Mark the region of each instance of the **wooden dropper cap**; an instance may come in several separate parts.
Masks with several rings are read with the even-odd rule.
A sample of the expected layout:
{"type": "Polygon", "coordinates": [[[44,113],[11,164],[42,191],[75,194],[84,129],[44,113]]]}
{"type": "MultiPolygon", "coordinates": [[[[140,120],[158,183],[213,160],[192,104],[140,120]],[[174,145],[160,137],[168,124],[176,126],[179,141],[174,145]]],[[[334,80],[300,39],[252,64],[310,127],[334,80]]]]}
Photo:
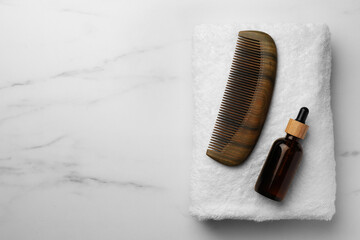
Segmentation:
{"type": "Polygon", "coordinates": [[[291,135],[301,139],[304,139],[309,126],[305,124],[305,122],[309,112],[308,108],[304,107],[303,106],[300,110],[296,119],[290,119],[287,126],[285,130],[285,132],[291,135]]]}

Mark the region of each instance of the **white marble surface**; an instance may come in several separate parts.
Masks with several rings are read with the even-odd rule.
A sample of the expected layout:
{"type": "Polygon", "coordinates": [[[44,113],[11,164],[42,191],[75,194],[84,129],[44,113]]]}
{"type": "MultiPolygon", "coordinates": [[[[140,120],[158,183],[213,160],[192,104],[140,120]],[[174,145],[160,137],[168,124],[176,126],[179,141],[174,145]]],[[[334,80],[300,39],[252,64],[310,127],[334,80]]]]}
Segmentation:
{"type": "Polygon", "coordinates": [[[312,1],[308,0],[288,1],[284,0],[268,1],[200,1],[70,0],[66,1],[14,0],[0,0],[0,239],[242,239],[258,238],[277,239],[358,239],[360,235],[358,224],[360,217],[360,127],[359,96],[360,1],[312,1]],[[191,36],[194,25],[204,23],[230,23],[234,22],[326,22],[332,32],[333,57],[332,100],[335,127],[337,171],[337,212],[332,222],[300,221],[283,221],[259,223],[245,221],[199,222],[188,215],[188,192],[191,156],[192,94],[191,65],[191,36]]]}

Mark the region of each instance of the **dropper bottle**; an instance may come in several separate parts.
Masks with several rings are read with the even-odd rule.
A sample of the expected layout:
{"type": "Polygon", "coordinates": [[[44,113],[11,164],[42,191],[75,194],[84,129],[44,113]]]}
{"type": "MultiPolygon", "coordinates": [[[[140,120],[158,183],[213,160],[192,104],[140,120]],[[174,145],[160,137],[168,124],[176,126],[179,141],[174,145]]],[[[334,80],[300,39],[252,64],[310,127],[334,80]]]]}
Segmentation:
{"type": "Polygon", "coordinates": [[[263,195],[264,196],[276,201],[281,201],[285,196],[302,157],[303,150],[299,140],[304,138],[309,127],[304,123],[307,117],[309,112],[308,108],[302,107],[300,110],[296,119],[290,119],[285,131],[287,134],[284,138],[280,138],[275,141],[272,146],[262,169],[255,186],[255,191],[263,195]]]}

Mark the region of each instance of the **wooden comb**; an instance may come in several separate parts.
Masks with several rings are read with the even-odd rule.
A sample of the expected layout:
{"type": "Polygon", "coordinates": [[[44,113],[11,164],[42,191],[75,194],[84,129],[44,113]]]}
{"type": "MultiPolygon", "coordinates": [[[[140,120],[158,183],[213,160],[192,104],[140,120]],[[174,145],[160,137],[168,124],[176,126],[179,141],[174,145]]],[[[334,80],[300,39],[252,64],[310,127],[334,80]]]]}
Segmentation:
{"type": "Polygon", "coordinates": [[[266,118],[272,96],[276,74],[277,58],[276,46],[272,38],[267,33],[256,31],[241,31],[238,35],[238,39],[230,72],[225,91],[210,142],[206,154],[215,160],[225,165],[234,166],[239,164],[246,160],[254,148],[259,137],[266,118]]]}

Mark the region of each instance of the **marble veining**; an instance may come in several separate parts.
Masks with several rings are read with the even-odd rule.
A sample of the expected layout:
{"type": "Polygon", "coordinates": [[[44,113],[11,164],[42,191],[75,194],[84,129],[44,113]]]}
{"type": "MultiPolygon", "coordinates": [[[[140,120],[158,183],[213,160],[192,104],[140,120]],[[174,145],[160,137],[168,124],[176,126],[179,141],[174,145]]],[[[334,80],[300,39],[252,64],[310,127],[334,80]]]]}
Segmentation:
{"type": "Polygon", "coordinates": [[[74,172],[71,172],[71,173],[65,176],[64,175],[64,180],[67,181],[74,183],[83,184],[94,184],[92,183],[103,185],[112,185],[118,187],[129,187],[137,189],[161,189],[155,186],[149,185],[143,183],[130,181],[118,181],[106,180],[101,178],[93,177],[82,176],[74,172]]]}
{"type": "Polygon", "coordinates": [[[35,149],[44,148],[54,144],[63,139],[64,138],[66,137],[64,136],[60,136],[58,137],[57,137],[49,142],[43,144],[32,146],[26,148],[24,148],[28,150],[35,149]]]}
{"type": "Polygon", "coordinates": [[[355,157],[359,155],[360,153],[360,151],[355,150],[353,151],[347,151],[340,154],[341,157],[355,157]]]}

